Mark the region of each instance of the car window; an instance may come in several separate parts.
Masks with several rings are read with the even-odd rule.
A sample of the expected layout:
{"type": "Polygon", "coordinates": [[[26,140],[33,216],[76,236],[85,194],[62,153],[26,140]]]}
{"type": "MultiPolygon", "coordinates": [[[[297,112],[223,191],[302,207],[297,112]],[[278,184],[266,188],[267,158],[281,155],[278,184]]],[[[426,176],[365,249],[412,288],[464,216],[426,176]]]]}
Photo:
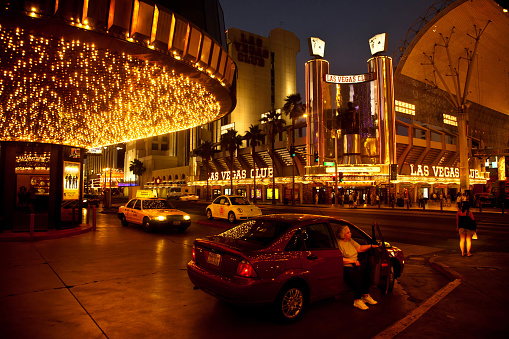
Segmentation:
{"type": "Polygon", "coordinates": [[[143,200],[143,201],[142,205],[144,210],[147,209],[175,209],[174,205],[170,202],[166,200],[160,199],[162,200],[156,199],[158,200],[143,200]]]}
{"type": "Polygon", "coordinates": [[[266,220],[249,220],[220,234],[220,236],[233,239],[238,239],[252,243],[266,246],[274,241],[290,227],[290,225],[286,223],[266,220]]]}
{"type": "Polygon", "coordinates": [[[366,234],[361,231],[354,226],[348,223],[340,221],[334,221],[330,222],[331,229],[333,234],[336,236],[338,232],[342,227],[347,226],[348,226],[352,234],[352,239],[354,240],[361,245],[364,245],[369,243],[368,239],[366,236],[366,234]]]}
{"type": "Polygon", "coordinates": [[[136,199],[132,199],[134,200],[129,201],[127,205],[125,206],[128,208],[133,208],[134,205],[136,201],[136,199]]]}
{"type": "Polygon", "coordinates": [[[134,209],[141,210],[141,200],[136,200],[136,202],[134,206],[134,209]]]}
{"type": "Polygon", "coordinates": [[[219,200],[219,204],[224,205],[227,203],[228,203],[228,199],[225,197],[221,197],[219,200]]]}
{"type": "Polygon", "coordinates": [[[220,204],[221,202],[222,197],[220,197],[216,198],[213,202],[213,204],[220,204]]]}
{"type": "Polygon", "coordinates": [[[285,248],[285,251],[298,251],[302,249],[302,242],[301,229],[297,230],[285,248]]]}
{"type": "Polygon", "coordinates": [[[242,197],[232,197],[230,198],[232,205],[250,205],[249,201],[242,197]]]}
{"type": "Polygon", "coordinates": [[[318,249],[335,248],[336,246],[328,227],[326,224],[313,224],[315,225],[310,225],[305,228],[304,244],[306,249],[318,249]]]}

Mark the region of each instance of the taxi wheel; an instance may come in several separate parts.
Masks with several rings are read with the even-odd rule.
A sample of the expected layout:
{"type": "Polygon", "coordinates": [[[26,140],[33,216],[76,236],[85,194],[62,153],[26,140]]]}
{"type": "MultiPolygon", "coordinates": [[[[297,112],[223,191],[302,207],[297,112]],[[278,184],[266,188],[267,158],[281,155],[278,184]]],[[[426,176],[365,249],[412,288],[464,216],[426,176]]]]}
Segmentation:
{"type": "Polygon", "coordinates": [[[206,216],[207,214],[207,219],[211,220],[213,219],[213,215],[212,214],[211,209],[207,209],[206,216]]]}
{"type": "Polygon", "coordinates": [[[143,222],[142,227],[145,232],[149,232],[151,231],[149,219],[148,218],[144,218],[143,222]]]}
{"type": "Polygon", "coordinates": [[[280,320],[286,323],[292,323],[298,320],[301,316],[306,304],[306,290],[299,284],[293,284],[284,287],[280,292],[276,300],[275,306],[275,310],[280,320]]]}
{"type": "Polygon", "coordinates": [[[127,227],[129,223],[127,221],[125,215],[122,214],[121,219],[121,224],[123,227],[127,227]]]}
{"type": "Polygon", "coordinates": [[[235,223],[236,219],[234,212],[229,212],[228,217],[229,222],[231,223],[235,223]]]}

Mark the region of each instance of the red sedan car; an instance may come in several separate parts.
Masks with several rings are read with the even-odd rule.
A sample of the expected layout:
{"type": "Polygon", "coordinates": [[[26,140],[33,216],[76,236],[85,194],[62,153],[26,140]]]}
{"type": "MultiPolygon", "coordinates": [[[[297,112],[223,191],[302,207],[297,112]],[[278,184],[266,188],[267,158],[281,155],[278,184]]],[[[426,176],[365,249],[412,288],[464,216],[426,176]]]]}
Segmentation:
{"type": "Polygon", "coordinates": [[[187,267],[188,275],[192,283],[200,289],[220,299],[235,303],[258,305],[272,304],[279,317],[285,321],[295,321],[300,317],[307,303],[337,295],[348,288],[343,280],[343,266],[342,255],[337,245],[335,235],[340,227],[347,225],[350,229],[354,240],[361,244],[383,244],[359,255],[364,255],[372,270],[372,283],[380,288],[384,294],[391,292],[394,285],[394,279],[400,276],[404,267],[404,256],[401,250],[385,242],[377,225],[372,225],[372,237],[345,220],[324,216],[300,214],[278,214],[257,217],[217,235],[195,240],[193,247],[193,257],[187,267]]]}

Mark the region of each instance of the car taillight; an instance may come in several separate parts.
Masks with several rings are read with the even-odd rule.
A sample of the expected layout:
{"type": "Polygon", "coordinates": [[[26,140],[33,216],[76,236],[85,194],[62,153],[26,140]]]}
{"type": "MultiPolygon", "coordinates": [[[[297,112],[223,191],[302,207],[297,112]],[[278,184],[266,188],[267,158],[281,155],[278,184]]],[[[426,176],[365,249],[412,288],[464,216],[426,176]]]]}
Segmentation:
{"type": "Polygon", "coordinates": [[[195,246],[193,243],[192,254],[192,260],[195,261],[196,261],[195,246]]]}
{"type": "Polygon", "coordinates": [[[236,275],[238,275],[244,277],[249,277],[254,278],[252,277],[257,277],[257,275],[252,265],[248,262],[244,260],[243,260],[238,264],[236,275]]]}

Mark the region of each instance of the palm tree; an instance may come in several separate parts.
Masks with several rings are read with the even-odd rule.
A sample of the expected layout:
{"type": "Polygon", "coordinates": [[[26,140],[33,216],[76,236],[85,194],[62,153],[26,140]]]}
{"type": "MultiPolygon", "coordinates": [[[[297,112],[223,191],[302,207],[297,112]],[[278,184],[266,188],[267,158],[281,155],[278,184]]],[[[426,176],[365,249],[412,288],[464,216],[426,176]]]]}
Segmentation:
{"type": "Polygon", "coordinates": [[[297,94],[293,94],[286,96],[285,103],[282,109],[283,113],[288,116],[292,119],[292,130],[291,145],[294,146],[295,140],[295,134],[294,130],[295,126],[295,120],[299,118],[305,111],[305,106],[302,102],[301,96],[298,92],[297,94]]]}
{"type": "Polygon", "coordinates": [[[230,168],[231,190],[231,195],[233,195],[233,180],[234,160],[234,156],[236,152],[242,144],[242,136],[238,135],[238,131],[231,129],[221,136],[220,143],[223,151],[228,150],[230,157],[230,168]]]}
{"type": "Polygon", "coordinates": [[[263,131],[260,129],[259,125],[251,125],[248,130],[244,136],[244,139],[246,139],[248,144],[251,148],[251,152],[253,160],[254,172],[254,196],[253,200],[256,204],[256,164],[255,155],[256,151],[255,150],[256,146],[261,145],[264,139],[263,131]]]}
{"type": "Polygon", "coordinates": [[[209,177],[210,165],[210,161],[214,153],[214,148],[212,142],[208,141],[206,141],[201,144],[195,149],[193,150],[193,154],[202,158],[202,160],[205,165],[207,178],[206,191],[206,199],[208,202],[209,198],[209,177]]]}
{"type": "Polygon", "coordinates": [[[141,161],[137,159],[135,159],[130,163],[129,170],[138,177],[139,183],[140,188],[141,186],[141,176],[145,173],[146,169],[145,167],[141,161]]]}
{"type": "MultiPolygon", "coordinates": [[[[282,110],[287,115],[292,119],[292,131],[291,146],[294,146],[295,142],[295,120],[299,118],[305,111],[305,105],[301,101],[301,96],[298,92],[297,94],[291,94],[285,99],[285,103],[282,110]]],[[[292,160],[292,205],[295,205],[295,160],[293,157],[292,160]]]]}
{"type": "Polygon", "coordinates": [[[281,118],[281,114],[274,110],[272,110],[260,120],[265,131],[268,137],[268,143],[272,146],[269,153],[271,157],[272,161],[273,176],[272,177],[273,181],[272,188],[273,186],[272,200],[272,204],[276,204],[276,198],[275,191],[276,193],[275,178],[275,160],[276,162],[275,153],[275,141],[277,133],[282,133],[283,129],[283,125],[287,122],[281,118]]]}

